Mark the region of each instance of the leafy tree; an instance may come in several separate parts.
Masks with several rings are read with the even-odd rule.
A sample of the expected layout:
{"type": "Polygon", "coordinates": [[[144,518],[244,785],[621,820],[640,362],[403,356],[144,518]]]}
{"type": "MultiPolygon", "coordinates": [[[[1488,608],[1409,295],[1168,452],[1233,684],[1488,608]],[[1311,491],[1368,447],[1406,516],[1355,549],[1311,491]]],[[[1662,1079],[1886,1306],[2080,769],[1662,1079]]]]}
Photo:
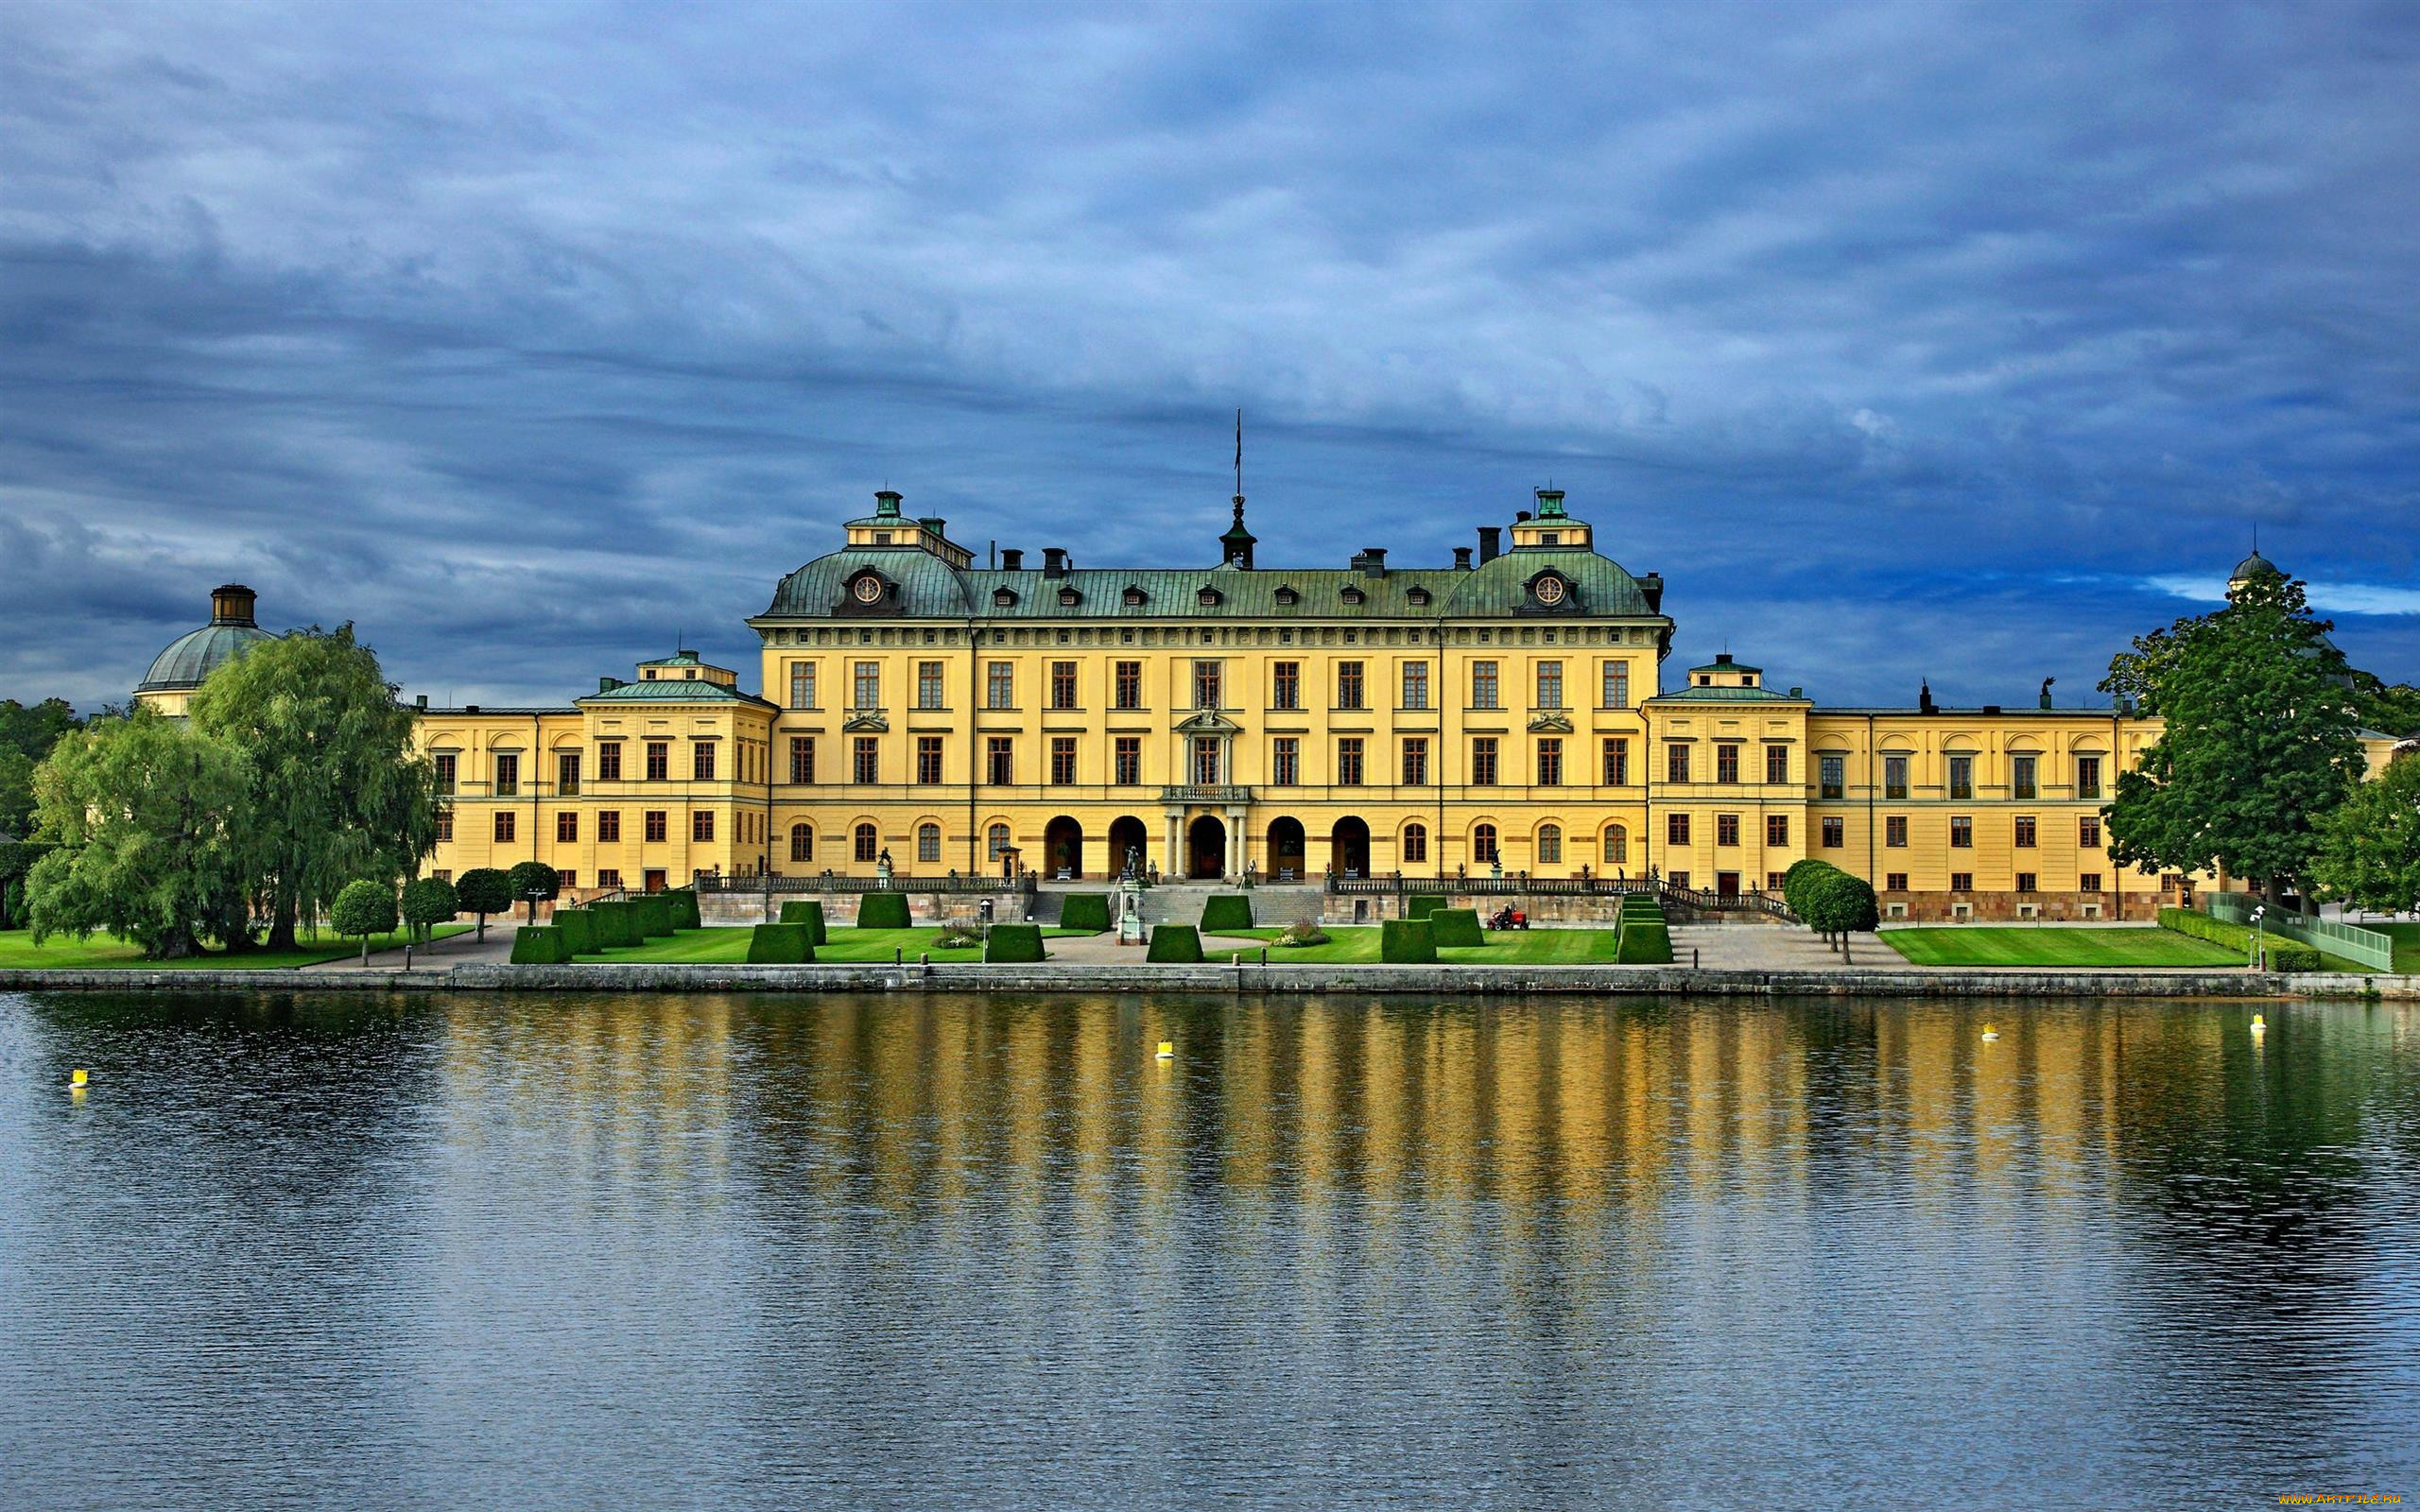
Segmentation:
{"type": "Polygon", "coordinates": [[[340,936],[361,937],[363,965],[368,963],[370,936],[387,934],[397,928],[398,915],[395,890],[390,883],[369,879],[359,879],[347,884],[337,896],[329,911],[331,924],[340,936]]]}
{"type": "Polygon", "coordinates": [[[559,893],[560,878],[556,868],[544,863],[532,860],[515,864],[510,870],[509,883],[512,896],[527,902],[528,910],[528,922],[534,923],[535,902],[555,899],[559,893]]]}
{"type": "Polygon", "coordinates": [[[225,742],[244,757],[251,780],[243,863],[270,923],[269,947],[291,947],[300,918],[314,916],[353,878],[407,876],[435,847],[439,798],[433,765],[411,748],[412,714],[397,702],[372,652],[355,642],[350,624],[327,634],[313,628],[260,644],[211,674],[190,702],[194,729],[225,742]]]}
{"type": "Polygon", "coordinates": [[[65,701],[52,697],[28,708],[15,699],[0,700],[0,837],[27,838],[31,833],[34,806],[32,773],[60,738],[84,725],[65,701]]]}
{"type": "Polygon", "coordinates": [[[477,938],[482,939],[488,915],[509,911],[513,902],[513,892],[507,872],[493,868],[482,868],[465,870],[455,882],[460,910],[476,916],[477,938]]]}
{"type": "Polygon", "coordinates": [[[2379,776],[2363,782],[2322,825],[2310,875],[2329,896],[2368,911],[2390,913],[2420,909],[2420,757],[2408,756],[2392,763],[2379,776]]]}
{"type": "Polygon", "coordinates": [[[2349,671],[2325,634],[2331,625],[2311,617],[2302,584],[2271,572],[2238,586],[2226,609],[2172,625],[2115,660],[2105,687],[2131,690],[2166,726],[2135,769],[2119,774],[2108,816],[2112,861],[2148,872],[2224,869],[2237,876],[2260,880],[2273,907],[2290,882],[2307,875],[2317,842],[2317,826],[2357,782],[2364,767],[2349,671]]]}
{"type": "Polygon", "coordinates": [[[402,893],[401,909],[404,921],[412,928],[417,938],[426,941],[434,925],[452,920],[462,910],[458,891],[453,884],[441,878],[424,877],[406,884],[402,893]]]}
{"type": "Polygon", "coordinates": [[[242,758],[221,743],[146,709],[60,740],[35,773],[36,819],[59,846],[35,863],[26,881],[26,901],[36,940],[58,933],[82,938],[99,930],[136,943],[153,959],[199,954],[205,941],[246,939],[248,916],[240,860],[251,781],[242,758]]]}
{"type": "Polygon", "coordinates": [[[2356,696],[2364,721],[2371,729],[2399,737],[2420,735],[2420,688],[2409,683],[2389,685],[2374,674],[2358,671],[2354,673],[2356,696]]]}

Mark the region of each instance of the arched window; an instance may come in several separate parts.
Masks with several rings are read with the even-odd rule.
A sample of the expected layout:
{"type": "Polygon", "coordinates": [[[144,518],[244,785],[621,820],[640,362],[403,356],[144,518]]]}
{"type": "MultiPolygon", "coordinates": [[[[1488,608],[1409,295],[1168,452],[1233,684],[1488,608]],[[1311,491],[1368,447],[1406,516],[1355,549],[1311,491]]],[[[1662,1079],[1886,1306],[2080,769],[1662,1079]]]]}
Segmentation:
{"type": "Polygon", "coordinates": [[[1408,865],[1426,863],[1427,859],[1427,835],[1425,826],[1414,822],[1407,826],[1403,833],[1402,845],[1402,860],[1408,865]]]}
{"type": "Polygon", "coordinates": [[[1602,861],[1607,866],[1627,866],[1627,833],[1623,826],[1616,824],[1607,826],[1602,834],[1602,861]]]}
{"type": "Polygon", "coordinates": [[[942,833],[940,825],[926,822],[918,829],[917,854],[920,863],[938,863],[941,858],[942,833]]]}
{"type": "Polygon", "coordinates": [[[1562,837],[1559,826],[1549,823],[1541,827],[1537,833],[1536,851],[1538,863],[1542,865],[1560,864],[1562,857],[1562,837]]]}
{"type": "Polygon", "coordinates": [[[799,823],[792,826],[789,838],[789,859],[794,862],[811,862],[813,858],[813,831],[808,824],[799,823]]]}
{"type": "Polygon", "coordinates": [[[876,860],[878,849],[878,839],[875,826],[869,821],[856,825],[854,832],[855,859],[859,862],[871,862],[876,860]]]}
{"type": "Polygon", "coordinates": [[[1478,864],[1488,865],[1495,863],[1499,856],[1496,828],[1491,823],[1482,823],[1476,826],[1472,833],[1473,858],[1478,864]]]}
{"type": "Polygon", "coordinates": [[[1006,823],[996,823],[989,827],[987,834],[989,859],[996,863],[1011,846],[1011,831],[1006,823]]]}

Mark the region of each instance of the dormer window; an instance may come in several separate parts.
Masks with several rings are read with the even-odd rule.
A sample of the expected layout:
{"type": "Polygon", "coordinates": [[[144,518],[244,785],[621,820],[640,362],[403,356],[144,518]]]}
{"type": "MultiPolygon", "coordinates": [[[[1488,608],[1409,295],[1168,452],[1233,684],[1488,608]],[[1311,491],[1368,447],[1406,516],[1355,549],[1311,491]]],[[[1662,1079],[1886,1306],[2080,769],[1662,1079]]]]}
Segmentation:
{"type": "Polygon", "coordinates": [[[1754,687],[1757,685],[1757,679],[1755,675],[1750,674],[1743,678],[1743,686],[1754,687]]]}
{"type": "Polygon", "coordinates": [[[1553,546],[1561,544],[1561,533],[1557,531],[1546,531],[1540,533],[1539,541],[1542,545],[1553,546]]]}
{"type": "Polygon", "coordinates": [[[1123,605],[1131,608],[1139,606],[1146,602],[1148,596],[1139,586],[1131,584],[1124,589],[1121,596],[1123,605]]]}
{"type": "Polygon", "coordinates": [[[1701,674],[1698,679],[1698,682],[1700,686],[1711,686],[1713,679],[1710,675],[1701,674]]]}
{"type": "Polygon", "coordinates": [[[1063,587],[1058,593],[1058,601],[1062,607],[1074,607],[1080,602],[1081,594],[1073,587],[1063,587]]]}
{"type": "Polygon", "coordinates": [[[1341,591],[1341,601],[1350,605],[1358,605],[1365,601],[1366,595],[1357,587],[1348,586],[1341,591]]]}
{"type": "Polygon", "coordinates": [[[996,588],[993,595],[993,602],[996,608],[1009,608],[1018,604],[1018,596],[1014,591],[1006,587],[996,588]]]}
{"type": "Polygon", "coordinates": [[[656,675],[654,669],[650,668],[643,669],[643,679],[653,680],[656,675]]]}
{"type": "Polygon", "coordinates": [[[1424,606],[1429,603],[1432,595],[1426,588],[1415,586],[1408,592],[1407,598],[1409,603],[1418,606],[1424,606]]]}
{"type": "Polygon", "coordinates": [[[1221,602],[1221,595],[1216,588],[1205,586],[1199,591],[1197,597],[1199,604],[1203,607],[1214,607],[1221,602]]]}
{"type": "Polygon", "coordinates": [[[1274,591],[1274,601],[1281,607],[1290,607],[1298,604],[1300,595],[1290,585],[1281,585],[1274,591]]]}
{"type": "Polygon", "coordinates": [[[873,531],[872,537],[872,544],[888,546],[892,543],[892,531],[873,531]]]}

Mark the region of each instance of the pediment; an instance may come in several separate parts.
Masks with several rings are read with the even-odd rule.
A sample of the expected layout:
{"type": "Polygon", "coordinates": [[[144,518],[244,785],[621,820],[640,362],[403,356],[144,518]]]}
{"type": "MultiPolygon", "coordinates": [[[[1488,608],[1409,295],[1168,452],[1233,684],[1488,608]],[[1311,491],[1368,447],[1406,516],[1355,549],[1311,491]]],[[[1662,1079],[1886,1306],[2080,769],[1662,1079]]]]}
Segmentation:
{"type": "Polygon", "coordinates": [[[1189,716],[1173,727],[1176,732],[1188,735],[1234,735],[1243,733],[1241,726],[1217,713],[1205,711],[1189,716]]]}
{"type": "Polygon", "coordinates": [[[1531,718],[1527,727],[1530,733],[1571,733],[1574,728],[1572,721],[1567,715],[1560,713],[1549,712],[1540,713],[1531,718]]]}
{"type": "Polygon", "coordinates": [[[881,713],[874,711],[865,711],[850,714],[844,721],[841,728],[844,732],[887,732],[889,728],[887,720],[881,713]]]}

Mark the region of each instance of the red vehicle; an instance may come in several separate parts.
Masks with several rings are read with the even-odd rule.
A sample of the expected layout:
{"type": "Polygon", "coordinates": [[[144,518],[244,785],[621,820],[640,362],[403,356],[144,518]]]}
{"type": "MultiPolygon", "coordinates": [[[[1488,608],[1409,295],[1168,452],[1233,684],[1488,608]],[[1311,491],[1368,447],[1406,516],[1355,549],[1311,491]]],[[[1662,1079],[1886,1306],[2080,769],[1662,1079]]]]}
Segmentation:
{"type": "Polygon", "coordinates": [[[1509,905],[1487,918],[1486,924],[1491,930],[1528,930],[1530,924],[1525,912],[1509,905]]]}

